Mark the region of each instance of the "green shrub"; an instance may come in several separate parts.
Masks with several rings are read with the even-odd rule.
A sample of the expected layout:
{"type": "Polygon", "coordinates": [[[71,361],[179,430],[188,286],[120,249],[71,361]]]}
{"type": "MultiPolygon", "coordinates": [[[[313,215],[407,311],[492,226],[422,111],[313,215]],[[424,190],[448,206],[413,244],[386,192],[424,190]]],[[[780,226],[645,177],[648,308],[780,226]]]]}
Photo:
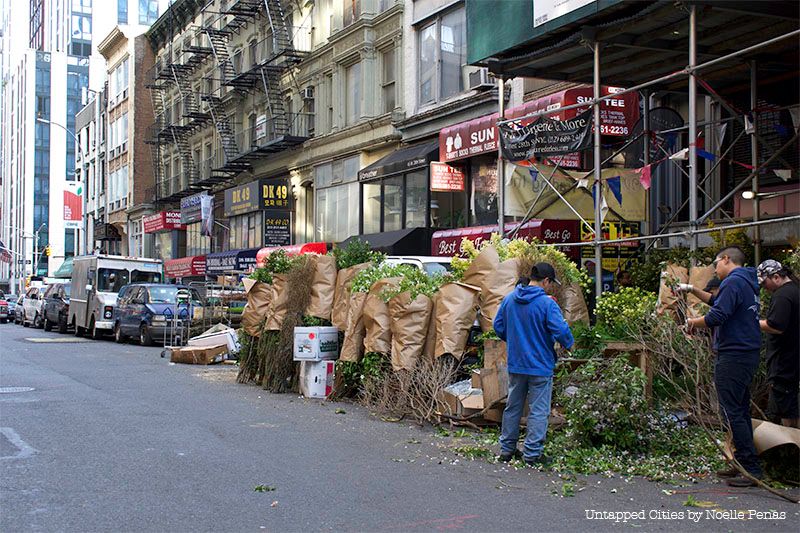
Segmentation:
{"type": "Polygon", "coordinates": [[[353,279],[351,286],[351,293],[368,292],[374,283],[382,279],[396,277],[404,277],[408,275],[413,275],[415,270],[420,271],[417,268],[406,264],[394,265],[382,263],[360,271],[353,279]]]}
{"type": "Polygon", "coordinates": [[[354,239],[348,242],[347,246],[334,248],[328,253],[336,259],[336,267],[340,270],[351,267],[355,265],[367,262],[381,263],[385,259],[385,254],[373,251],[368,242],[357,239],[354,239]]]}

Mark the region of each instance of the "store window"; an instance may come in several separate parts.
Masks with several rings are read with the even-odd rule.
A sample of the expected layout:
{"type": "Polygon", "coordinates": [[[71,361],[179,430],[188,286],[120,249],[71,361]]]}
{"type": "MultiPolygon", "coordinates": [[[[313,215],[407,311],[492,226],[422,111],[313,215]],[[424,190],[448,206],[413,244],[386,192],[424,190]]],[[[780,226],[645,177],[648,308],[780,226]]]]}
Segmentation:
{"type": "Polygon", "coordinates": [[[357,155],[315,167],[316,211],[315,215],[316,225],[315,235],[316,240],[331,242],[340,242],[351,236],[359,234],[359,184],[357,180],[357,176],[359,169],[360,159],[357,155]]]}
{"type": "Polygon", "coordinates": [[[233,250],[253,248],[262,246],[263,240],[261,232],[263,225],[263,212],[259,211],[243,215],[231,217],[229,221],[230,228],[229,249],[233,250]]]}
{"type": "Polygon", "coordinates": [[[186,227],[186,256],[190,256],[203,255],[211,252],[211,237],[201,235],[201,222],[189,224],[186,227]]]}
{"type": "Polygon", "coordinates": [[[463,69],[466,64],[466,27],[465,8],[461,8],[439,15],[418,30],[418,82],[419,104],[424,105],[448,99],[464,91],[464,82],[463,69]]]}
{"type": "Polygon", "coordinates": [[[497,174],[497,158],[491,155],[473,157],[470,163],[471,201],[470,210],[470,225],[482,225],[495,224],[497,220],[497,187],[498,183],[497,174]]]}
{"type": "Polygon", "coordinates": [[[425,169],[367,182],[362,185],[363,229],[363,234],[370,234],[426,226],[426,213],[428,178],[428,173],[425,169]]]}

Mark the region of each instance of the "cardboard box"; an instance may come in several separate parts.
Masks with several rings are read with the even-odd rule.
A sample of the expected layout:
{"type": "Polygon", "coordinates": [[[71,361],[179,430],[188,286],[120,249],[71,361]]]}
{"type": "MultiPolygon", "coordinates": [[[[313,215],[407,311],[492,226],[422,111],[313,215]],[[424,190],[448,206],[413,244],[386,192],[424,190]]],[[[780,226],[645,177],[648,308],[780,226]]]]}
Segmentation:
{"type": "Polygon", "coordinates": [[[496,405],[496,402],[503,400],[508,396],[508,373],[507,368],[498,369],[490,368],[483,368],[481,374],[481,382],[484,401],[486,406],[496,405]]]}
{"type": "Polygon", "coordinates": [[[447,414],[454,416],[467,416],[483,410],[483,395],[481,389],[473,388],[470,380],[464,380],[446,387],[442,394],[441,401],[447,405],[447,414]]]}
{"type": "Polygon", "coordinates": [[[176,347],[170,348],[170,362],[188,364],[198,364],[205,365],[223,362],[228,354],[228,349],[227,345],[217,345],[219,346],[201,347],[176,347]]]}
{"type": "Polygon", "coordinates": [[[481,369],[473,369],[471,373],[471,384],[472,388],[481,388],[481,369]]]}
{"type": "Polygon", "coordinates": [[[187,345],[191,347],[199,347],[218,346],[224,344],[231,353],[238,353],[240,347],[236,330],[227,327],[225,330],[211,333],[204,333],[188,340],[187,345]]]}
{"type": "Polygon", "coordinates": [[[338,340],[338,332],[337,328],[328,326],[329,327],[294,327],[294,346],[293,359],[296,361],[311,361],[334,360],[338,358],[339,349],[338,340]]]}
{"type": "Polygon", "coordinates": [[[300,388],[301,394],[307,398],[317,398],[324,399],[331,394],[334,383],[335,373],[335,362],[330,360],[323,361],[302,361],[300,368],[300,388]]]}

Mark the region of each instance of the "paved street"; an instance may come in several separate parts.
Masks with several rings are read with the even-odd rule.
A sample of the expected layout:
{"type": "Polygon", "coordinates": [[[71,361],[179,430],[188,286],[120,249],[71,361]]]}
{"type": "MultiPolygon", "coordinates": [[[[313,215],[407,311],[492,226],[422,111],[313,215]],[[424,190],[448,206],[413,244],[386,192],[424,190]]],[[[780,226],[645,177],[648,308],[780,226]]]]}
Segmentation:
{"type": "Polygon", "coordinates": [[[381,421],[358,406],[305,400],[295,395],[271,395],[255,387],[235,384],[235,367],[174,365],[159,357],[160,349],[85,340],[8,324],[0,327],[0,452],[0,531],[212,531],[429,530],[458,529],[475,531],[616,529],[642,525],[648,530],[797,530],[799,508],[758,490],[738,490],[707,483],[681,488],[670,496],[662,491],[676,487],[637,480],[578,478],[575,497],[559,497],[563,481],[555,475],[511,468],[458,456],[448,449],[452,444],[431,429],[381,421]],[[785,512],[786,519],[749,521],[706,518],[705,509],[684,507],[688,492],[723,509],[785,512]],[[704,513],[700,520],[633,519],[630,523],[585,519],[587,510],[610,511],[704,513]],[[28,387],[34,390],[7,392],[9,387],[28,387]],[[275,490],[253,491],[259,484],[275,490]]]}

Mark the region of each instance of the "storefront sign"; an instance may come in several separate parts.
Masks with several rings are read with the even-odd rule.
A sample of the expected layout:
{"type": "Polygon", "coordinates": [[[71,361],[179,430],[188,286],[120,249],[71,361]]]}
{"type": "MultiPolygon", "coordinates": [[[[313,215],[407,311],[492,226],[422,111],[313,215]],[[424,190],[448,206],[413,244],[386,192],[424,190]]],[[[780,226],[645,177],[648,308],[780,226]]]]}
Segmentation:
{"type": "Polygon", "coordinates": [[[202,217],[202,213],[201,206],[203,197],[208,197],[207,192],[202,192],[181,199],[181,224],[188,224],[200,221],[202,217]]]}
{"type": "Polygon", "coordinates": [[[287,212],[268,212],[264,214],[264,242],[265,246],[288,246],[291,242],[291,215],[287,212]]]}
{"type": "Polygon", "coordinates": [[[193,256],[169,260],[164,262],[164,266],[165,276],[172,279],[194,276],[204,276],[206,269],[206,255],[193,256]]]}
{"type": "Polygon", "coordinates": [[[184,230],[185,226],[181,222],[181,211],[162,211],[157,213],[143,217],[143,221],[144,233],[156,233],[164,231],[180,230],[184,230]]]}
{"type": "Polygon", "coordinates": [[[259,197],[260,187],[258,181],[254,181],[247,184],[225,190],[224,197],[224,215],[227,217],[235,216],[259,210],[261,203],[259,197]]]}
{"type": "Polygon", "coordinates": [[[78,229],[83,227],[83,183],[76,181],[66,181],[64,185],[63,197],[64,207],[64,228],[71,229],[78,229]]]}
{"type": "Polygon", "coordinates": [[[261,192],[260,196],[262,209],[291,209],[291,189],[288,178],[279,178],[275,179],[263,179],[259,181],[261,192]]]}
{"type": "Polygon", "coordinates": [[[97,223],[94,227],[94,240],[98,241],[113,240],[121,240],[121,236],[118,230],[114,225],[106,223],[97,223]]]}
{"type": "Polygon", "coordinates": [[[463,170],[459,168],[451,166],[445,163],[437,162],[430,162],[430,187],[431,191],[448,192],[465,190],[465,174],[463,170]]]}
{"type": "MultiPolygon", "coordinates": [[[[639,253],[639,241],[633,240],[608,244],[602,246],[602,268],[607,271],[625,270],[628,263],[632,263],[639,253]]],[[[640,224],[627,222],[603,222],[601,229],[602,233],[601,240],[610,240],[623,239],[629,237],[638,237],[640,233],[640,224]]],[[[596,256],[594,247],[583,246],[581,250],[581,260],[592,259],[596,256]]],[[[594,232],[584,225],[581,229],[581,241],[590,242],[594,240],[594,232]]]]}
{"type": "MultiPolygon", "coordinates": [[[[462,243],[465,238],[471,241],[478,247],[494,233],[498,232],[498,225],[489,225],[438,231],[433,234],[432,239],[431,254],[435,256],[455,256],[463,254],[462,243]]],[[[570,220],[531,220],[522,225],[514,237],[528,240],[535,238],[548,243],[563,243],[576,242],[579,235],[579,222],[570,220]]],[[[574,249],[569,247],[560,249],[569,256],[575,256],[574,249]]],[[[512,223],[506,223],[504,231],[509,232],[515,228],[516,224],[512,223]]]]}
{"type": "Polygon", "coordinates": [[[252,248],[254,249],[234,250],[209,254],[206,257],[206,274],[226,274],[232,272],[245,272],[251,270],[256,264],[256,258],[259,248],[252,248]]]}
{"type": "Polygon", "coordinates": [[[591,141],[592,111],[587,111],[573,118],[561,121],[539,116],[529,123],[524,120],[499,125],[501,150],[504,158],[512,162],[526,161],[539,156],[551,156],[579,151],[587,148],[591,141]]]}
{"type": "Polygon", "coordinates": [[[262,114],[257,117],[255,125],[255,139],[261,139],[266,137],[267,129],[267,119],[266,115],[262,114]]]}
{"type": "Polygon", "coordinates": [[[596,0],[530,0],[533,4],[534,28],[546,23],[552,20],[574,11],[579,8],[594,2],[596,0]]]}

